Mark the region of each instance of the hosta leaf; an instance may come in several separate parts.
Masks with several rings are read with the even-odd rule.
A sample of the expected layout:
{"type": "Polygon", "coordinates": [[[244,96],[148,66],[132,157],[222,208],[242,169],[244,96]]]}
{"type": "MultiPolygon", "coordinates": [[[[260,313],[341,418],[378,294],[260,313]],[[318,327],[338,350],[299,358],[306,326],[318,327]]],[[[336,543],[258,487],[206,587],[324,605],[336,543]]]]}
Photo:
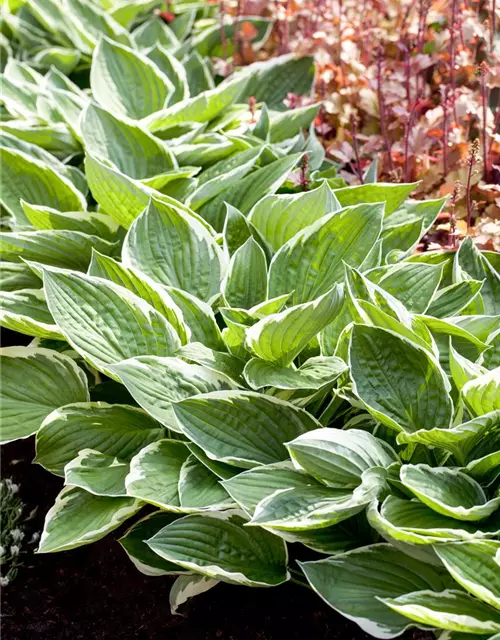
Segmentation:
{"type": "Polygon", "coordinates": [[[461,463],[465,464],[471,451],[480,439],[487,437],[489,432],[494,432],[500,425],[500,411],[493,411],[462,424],[449,428],[438,428],[424,429],[411,433],[400,432],[397,439],[400,444],[420,443],[430,447],[441,447],[451,452],[461,463]]]}
{"type": "Polygon", "coordinates": [[[48,230],[61,230],[76,231],[93,236],[97,236],[97,243],[100,244],[100,238],[111,241],[116,238],[118,226],[111,217],[99,213],[91,212],[60,212],[48,207],[30,204],[23,201],[21,203],[25,214],[31,224],[37,231],[48,230]]]}
{"type": "Polygon", "coordinates": [[[248,312],[253,319],[255,320],[261,316],[265,316],[280,312],[289,301],[292,294],[285,294],[285,295],[270,299],[263,302],[255,306],[248,310],[248,312]]]}
{"type": "Polygon", "coordinates": [[[107,165],[102,161],[87,154],[85,160],[86,175],[92,195],[99,204],[102,211],[106,213],[124,228],[129,228],[132,223],[148,204],[150,200],[152,190],[122,173],[116,169],[107,165]]]}
{"type": "Polygon", "coordinates": [[[312,416],[288,403],[271,397],[256,393],[243,391],[222,391],[197,396],[178,402],[172,407],[182,432],[205,451],[209,457],[233,465],[246,468],[282,461],[288,457],[284,443],[306,431],[316,428],[318,424],[312,416]]]}
{"type": "Polygon", "coordinates": [[[495,410],[500,410],[500,366],[466,383],[462,389],[462,396],[467,406],[471,412],[477,416],[481,416],[495,410]]]}
{"type": "Polygon", "coordinates": [[[269,128],[270,126],[269,111],[265,103],[261,108],[259,118],[255,125],[253,129],[253,135],[265,141],[269,142],[269,128]]]}
{"type": "Polygon", "coordinates": [[[2,261],[0,264],[0,291],[12,292],[24,289],[36,289],[37,287],[41,287],[41,280],[32,271],[28,265],[21,263],[2,261]]]}
{"type": "Polygon", "coordinates": [[[147,17],[155,8],[159,8],[162,4],[157,0],[121,0],[117,3],[113,3],[105,1],[100,3],[106,9],[116,22],[128,29],[136,23],[141,21],[147,17]]]}
{"type": "Polygon", "coordinates": [[[145,179],[165,172],[176,167],[175,159],[165,144],[145,131],[140,126],[120,120],[97,105],[90,104],[82,115],[81,125],[83,138],[87,152],[104,161],[112,164],[123,173],[135,179],[145,179]]]}
{"type": "Polygon", "coordinates": [[[306,346],[335,316],[341,308],[343,299],[341,288],[337,284],[335,288],[313,301],[292,307],[282,312],[269,315],[246,330],[246,343],[249,349],[258,357],[281,366],[288,366],[294,359],[306,346]]]}
{"type": "Polygon", "coordinates": [[[37,93],[23,83],[13,81],[9,76],[3,73],[1,80],[2,102],[12,116],[22,118],[31,118],[36,117],[37,111],[37,93]]]}
{"type": "Polygon", "coordinates": [[[233,255],[229,264],[228,271],[223,286],[223,294],[230,306],[247,309],[264,301],[267,296],[267,263],[265,253],[259,245],[253,238],[249,238],[233,255]]]}
{"type": "Polygon", "coordinates": [[[500,328],[500,315],[489,316],[487,315],[463,315],[451,319],[450,322],[466,331],[474,336],[479,340],[486,343],[500,328]]]}
{"type": "Polygon", "coordinates": [[[222,484],[234,500],[251,516],[260,502],[277,491],[301,487],[322,487],[310,476],[295,469],[289,461],[253,468],[223,481],[222,484]]]}
{"type": "Polygon", "coordinates": [[[111,41],[106,38],[102,38],[94,51],[90,77],[90,84],[94,98],[100,105],[114,114],[138,120],[164,108],[173,92],[173,85],[163,73],[147,58],[127,47],[111,41]]]}
{"type": "Polygon", "coordinates": [[[455,351],[451,342],[449,346],[450,351],[449,364],[451,376],[454,384],[459,391],[461,391],[463,387],[469,380],[473,380],[486,373],[486,369],[482,366],[465,358],[455,351]]]}
{"type": "Polygon", "coordinates": [[[132,460],[130,466],[130,472],[126,479],[127,494],[168,510],[180,510],[179,483],[179,476],[183,465],[190,454],[185,444],[179,441],[167,440],[159,440],[142,449],[132,460]]]}
{"type": "Polygon", "coordinates": [[[33,261],[57,267],[86,271],[90,261],[93,248],[103,253],[109,254],[115,250],[117,245],[101,238],[77,231],[65,230],[41,230],[39,231],[27,231],[15,233],[0,233],[0,248],[3,259],[18,262],[22,260],[33,261]]]}
{"type": "Polygon", "coordinates": [[[174,91],[169,101],[174,104],[180,101],[188,99],[190,96],[189,86],[185,67],[171,54],[158,43],[147,53],[147,57],[154,62],[161,71],[167,76],[174,86],[174,91]]]}
{"type": "Polygon", "coordinates": [[[190,97],[197,96],[203,92],[214,89],[215,85],[210,69],[204,59],[195,50],[185,59],[184,66],[187,77],[190,97]]]}
{"type": "Polygon", "coordinates": [[[54,67],[66,75],[70,75],[80,61],[81,53],[77,50],[61,47],[51,47],[40,51],[34,56],[33,61],[35,63],[43,68],[49,69],[54,67]]]}
{"type": "Polygon", "coordinates": [[[150,112],[150,116],[145,118],[143,123],[146,128],[153,132],[166,129],[186,122],[207,122],[213,119],[234,103],[245,86],[247,82],[246,78],[236,78],[222,83],[218,87],[206,91],[196,96],[180,102],[163,110],[160,106],[150,112]]]}
{"type": "Polygon", "coordinates": [[[75,458],[64,467],[65,485],[77,486],[95,495],[113,497],[126,497],[125,484],[125,479],[129,471],[129,463],[121,462],[115,457],[106,455],[91,449],[82,449],[75,458]]]}
{"type": "MultiPolygon", "coordinates": [[[[472,460],[467,465],[464,470],[468,475],[489,487],[495,483],[500,474],[500,451],[495,451],[478,458],[475,457],[482,454],[474,451],[471,456],[472,460]]],[[[480,442],[478,446],[480,450],[486,442],[480,442]]]]}
{"type": "Polygon", "coordinates": [[[366,505],[369,499],[360,502],[353,499],[352,491],[344,489],[327,489],[323,487],[308,486],[279,490],[262,500],[256,507],[250,524],[268,529],[289,532],[296,532],[307,531],[329,527],[345,520],[360,512],[366,505]]]}
{"type": "Polygon", "coordinates": [[[331,526],[350,518],[364,509],[380,492],[385,486],[385,478],[380,469],[372,469],[364,473],[362,483],[353,491],[349,489],[338,489],[311,486],[294,488],[276,492],[259,503],[256,508],[250,524],[285,531],[298,531],[319,529],[331,526]]]}
{"type": "Polygon", "coordinates": [[[82,449],[91,449],[110,457],[116,457],[123,461],[129,461],[139,451],[148,444],[157,440],[163,436],[165,430],[144,412],[136,408],[123,405],[111,405],[99,402],[66,405],[56,410],[47,416],[37,434],[36,457],[35,461],[57,475],[64,475],[64,467],[76,457],[82,449]]]}
{"type": "Polygon", "coordinates": [[[172,408],[172,403],[188,397],[208,392],[234,388],[234,383],[224,375],[199,365],[189,364],[178,358],[163,358],[152,356],[145,356],[122,361],[109,367],[117,375],[135,400],[152,416],[167,427],[177,432],[178,428],[172,408]]]}
{"type": "Polygon", "coordinates": [[[270,193],[274,193],[283,184],[288,174],[296,165],[302,154],[293,154],[277,160],[257,169],[235,184],[221,191],[217,196],[200,208],[199,213],[218,231],[222,230],[227,203],[237,208],[246,215],[261,198],[270,193]]]}
{"type": "Polygon", "coordinates": [[[54,36],[57,42],[65,46],[74,46],[85,53],[90,53],[87,39],[84,38],[79,28],[72,21],[67,19],[63,6],[53,0],[43,0],[36,2],[33,0],[29,0],[27,4],[30,11],[41,25],[54,36]]]}
{"type": "Polygon", "coordinates": [[[168,49],[173,48],[179,45],[178,39],[166,23],[159,17],[154,16],[145,22],[133,31],[133,40],[138,49],[147,49],[156,45],[160,45],[168,49]]]}
{"type": "MultiPolygon", "coordinates": [[[[206,168],[199,178],[200,186],[217,178],[222,178],[226,173],[230,173],[236,168],[242,165],[255,165],[255,159],[265,155],[266,148],[260,145],[250,146],[240,137],[223,137],[232,144],[232,153],[226,154],[220,160],[213,156],[213,151],[209,155],[204,149],[205,146],[202,141],[209,135],[213,143],[213,133],[211,134],[205,134],[205,137],[199,136],[195,144],[187,146],[191,151],[193,162],[200,155],[204,165],[210,162],[210,166],[206,168]],[[200,151],[196,152],[197,146],[200,151]]],[[[266,157],[267,163],[274,162],[274,154],[269,160],[266,157]]],[[[216,145],[212,144],[212,149],[217,149],[216,145]]],[[[186,146],[181,145],[181,150],[186,146]]]]}
{"type": "Polygon", "coordinates": [[[0,292],[0,326],[13,330],[26,335],[63,341],[64,337],[56,325],[47,305],[42,291],[37,289],[27,289],[14,292],[0,292]]]}
{"type": "Polygon", "coordinates": [[[289,194],[269,195],[259,200],[249,214],[248,219],[262,235],[272,248],[276,251],[300,231],[306,227],[311,225],[327,214],[337,210],[341,207],[326,181],[315,189],[297,194],[289,194]]]}
{"type": "MultiPolygon", "coordinates": [[[[0,146],[9,149],[22,152],[32,159],[39,160],[42,164],[46,165],[57,174],[61,175],[65,178],[79,191],[84,195],[88,191],[84,175],[77,168],[63,163],[55,156],[38,146],[25,141],[0,129],[0,146]]],[[[85,202],[82,198],[82,196],[78,196],[80,205],[85,202]]],[[[16,198],[15,203],[19,201],[16,198]]]]}
{"type": "Polygon", "coordinates": [[[240,211],[231,205],[227,204],[226,209],[226,216],[223,230],[224,244],[228,252],[231,256],[250,238],[252,237],[252,228],[247,219],[240,211]]]}
{"type": "Polygon", "coordinates": [[[480,523],[459,521],[436,512],[417,500],[403,500],[394,496],[388,496],[384,501],[379,512],[376,500],[369,506],[367,511],[368,521],[372,527],[388,540],[394,540],[408,544],[417,545],[426,545],[438,543],[454,542],[462,540],[478,540],[497,537],[500,527],[500,518],[496,515],[480,523]]]}
{"type": "Polygon", "coordinates": [[[51,90],[58,89],[72,92],[81,97],[85,97],[85,93],[73,82],[69,78],[56,68],[52,67],[48,73],[44,76],[44,87],[49,93],[51,90]]]}
{"type": "MultiPolygon", "coordinates": [[[[447,197],[439,199],[415,200],[408,199],[404,202],[394,211],[387,216],[384,221],[384,227],[388,232],[391,228],[400,226],[406,223],[412,224],[422,229],[422,235],[426,233],[432,226],[447,202],[447,197]]],[[[436,264],[443,261],[447,262],[450,254],[446,252],[439,257],[439,251],[432,255],[426,254],[423,260],[417,259],[418,263],[422,261],[428,263],[436,264]]]]}
{"type": "Polygon", "coordinates": [[[319,356],[308,360],[298,369],[293,369],[289,367],[280,367],[272,363],[256,358],[251,359],[246,365],[244,371],[244,377],[251,388],[257,390],[267,386],[284,390],[307,389],[315,390],[332,383],[343,373],[348,370],[345,362],[339,358],[319,356]]]}
{"type": "Polygon", "coordinates": [[[484,354],[483,358],[483,362],[484,366],[488,369],[492,369],[500,367],[500,330],[490,338],[487,343],[490,348],[484,354]]]}
{"type": "Polygon", "coordinates": [[[107,13],[101,10],[92,2],[88,2],[85,0],[67,0],[67,7],[69,10],[69,18],[74,22],[76,27],[82,36],[89,44],[92,49],[103,36],[108,36],[111,40],[125,44],[130,44],[130,38],[128,32],[107,13]]]}
{"type": "MultiPolygon", "coordinates": [[[[249,149],[246,161],[222,174],[214,177],[210,180],[206,180],[206,173],[205,173],[200,185],[192,192],[186,202],[192,209],[197,210],[214,198],[223,191],[227,191],[230,187],[236,185],[248,174],[254,169],[261,154],[262,148],[249,149]]],[[[206,211],[207,207],[203,209],[206,211]]]]}
{"type": "Polygon", "coordinates": [[[191,332],[191,341],[200,343],[209,349],[220,350],[224,348],[222,337],[213,312],[209,305],[186,291],[173,287],[166,287],[170,296],[182,311],[184,321],[191,332]]]}
{"type": "Polygon", "coordinates": [[[415,545],[427,545],[465,540],[471,541],[496,537],[500,529],[500,518],[496,515],[489,519],[479,523],[460,521],[440,514],[420,502],[413,500],[404,500],[390,495],[384,501],[379,511],[375,500],[369,507],[367,511],[368,521],[372,527],[387,539],[394,540],[415,545]]]}
{"type": "Polygon", "coordinates": [[[467,277],[459,276],[459,281],[471,278],[480,281],[484,281],[481,291],[481,295],[484,305],[484,312],[489,315],[500,314],[500,275],[490,263],[474,245],[471,238],[466,238],[455,255],[454,271],[457,276],[462,269],[466,272],[467,277]]]}
{"type": "Polygon", "coordinates": [[[447,569],[458,583],[473,595],[490,605],[498,609],[500,608],[500,566],[495,559],[497,549],[483,542],[466,542],[453,544],[437,545],[435,551],[447,569]]]}
{"type": "Polygon", "coordinates": [[[477,338],[471,333],[451,322],[425,315],[418,315],[418,319],[422,321],[429,329],[438,346],[441,365],[448,371],[450,368],[449,360],[450,342],[455,349],[462,355],[475,362],[483,352],[487,349],[487,345],[477,338]]]}
{"type": "Polygon", "coordinates": [[[299,134],[304,130],[308,130],[315,119],[320,108],[320,104],[314,104],[300,107],[285,112],[273,114],[270,119],[270,141],[274,143],[282,142],[299,134]]]}
{"type": "Polygon", "coordinates": [[[204,366],[215,371],[223,374],[236,382],[241,382],[244,365],[243,361],[229,354],[208,348],[203,343],[192,343],[184,346],[177,351],[176,355],[185,359],[204,366]]]}
{"type": "Polygon", "coordinates": [[[491,515],[500,505],[500,497],[488,500],[481,486],[474,480],[465,474],[455,469],[439,468],[432,468],[427,465],[421,464],[417,465],[404,465],[400,470],[401,483],[425,504],[440,514],[461,520],[470,521],[476,521],[484,519],[491,515]]]}
{"type": "Polygon", "coordinates": [[[177,514],[169,513],[162,511],[156,511],[142,519],[132,526],[119,541],[135,566],[140,572],[148,576],[174,575],[185,573],[188,571],[173,563],[166,561],[157,554],[152,551],[145,541],[153,536],[166,526],[178,518],[177,514]]]}
{"type": "Polygon", "coordinates": [[[482,286],[482,282],[475,280],[469,280],[456,283],[442,289],[435,294],[427,310],[428,315],[440,318],[449,318],[458,314],[474,300],[481,290],[482,286]]]}
{"type": "Polygon", "coordinates": [[[79,143],[67,125],[61,122],[45,124],[36,121],[32,120],[13,120],[1,123],[0,128],[2,132],[16,136],[23,141],[36,145],[47,151],[57,155],[65,156],[79,152],[81,148],[79,143]]]}
{"type": "Polygon", "coordinates": [[[1,431],[0,441],[4,443],[20,438],[25,438],[36,432],[48,414],[62,405],[77,402],[90,401],[85,374],[71,358],[50,349],[27,347],[8,347],[0,350],[0,358],[2,374],[2,384],[0,389],[1,431]]]}
{"type": "MultiPolygon", "coordinates": [[[[164,189],[177,194],[176,197],[181,197],[180,193],[176,193],[176,186],[189,183],[193,177],[200,171],[200,167],[191,167],[187,167],[175,168],[151,177],[140,180],[142,184],[154,190],[164,189]],[[175,185],[170,185],[170,183],[175,183],[175,185]]],[[[170,201],[174,199],[171,197],[170,201]]]]}
{"type": "Polygon", "coordinates": [[[92,260],[88,271],[88,275],[106,279],[124,287],[148,303],[166,318],[175,329],[181,342],[185,344],[189,339],[191,334],[185,323],[182,311],[175,303],[164,287],[154,282],[146,275],[131,268],[124,267],[122,263],[117,262],[111,258],[102,255],[95,251],[92,255],[92,260]]]}
{"type": "Polygon", "coordinates": [[[127,235],[123,250],[123,265],[139,269],[157,282],[182,289],[204,300],[208,300],[213,296],[219,293],[221,281],[225,267],[225,259],[222,251],[208,232],[196,219],[185,214],[182,210],[164,203],[151,201],[147,208],[134,222],[127,235]]]}
{"type": "Polygon", "coordinates": [[[338,612],[357,623],[363,631],[377,638],[384,639],[398,636],[411,625],[407,618],[391,610],[381,602],[379,598],[394,598],[413,591],[426,589],[439,590],[444,587],[443,580],[437,569],[414,559],[388,544],[376,544],[318,561],[299,563],[309,583],[319,596],[338,612]]]}
{"type": "Polygon", "coordinates": [[[235,506],[226,490],[223,487],[220,482],[219,476],[214,473],[194,455],[192,453],[184,463],[181,469],[179,479],[179,494],[181,506],[185,512],[194,511],[215,511],[235,506]]]}
{"type": "Polygon", "coordinates": [[[23,84],[33,85],[31,88],[35,90],[37,86],[43,82],[43,75],[38,72],[27,63],[24,63],[10,56],[6,61],[4,73],[6,77],[14,82],[17,82],[23,84]]]}
{"type": "Polygon", "coordinates": [[[234,310],[237,318],[232,318],[233,310],[227,307],[221,309],[221,314],[227,326],[222,332],[222,336],[227,350],[233,355],[244,360],[248,358],[248,354],[245,345],[245,340],[246,326],[241,317],[238,317],[245,312],[243,311],[234,310]]]}
{"type": "Polygon", "coordinates": [[[203,450],[192,442],[185,442],[190,452],[204,465],[221,480],[231,478],[242,470],[235,467],[219,461],[210,459],[203,450]]]}
{"type": "Polygon", "coordinates": [[[282,540],[261,529],[249,529],[242,526],[243,522],[241,518],[218,515],[190,515],[172,522],[146,542],[160,556],[185,568],[226,582],[251,586],[275,586],[288,580],[286,546],[282,540]],[[224,546],[218,543],[223,540],[224,546]]]}
{"type": "Polygon", "coordinates": [[[362,474],[373,467],[387,468],[398,459],[395,453],[385,442],[374,437],[371,433],[355,429],[344,430],[327,428],[307,432],[287,444],[292,459],[298,468],[308,473],[328,486],[340,488],[355,487],[360,485],[362,474]]]}
{"type": "Polygon", "coordinates": [[[394,598],[381,598],[381,601],[394,611],[418,623],[452,631],[467,632],[475,634],[485,634],[500,631],[500,614],[492,608],[460,591],[449,590],[439,593],[429,590],[424,590],[410,593],[394,598]]]}
{"type": "Polygon", "coordinates": [[[339,189],[335,189],[334,193],[341,206],[345,207],[362,203],[385,203],[384,213],[387,217],[398,208],[416,187],[417,183],[406,184],[376,183],[378,184],[370,184],[346,187],[339,189]]]}
{"type": "Polygon", "coordinates": [[[3,185],[0,201],[5,208],[13,217],[17,225],[26,226],[27,220],[22,209],[21,200],[51,207],[61,211],[86,210],[86,201],[84,197],[67,178],[58,174],[51,168],[40,161],[29,157],[22,152],[0,147],[0,162],[2,166],[3,185]]]}
{"type": "Polygon", "coordinates": [[[413,319],[412,329],[408,328],[408,325],[398,321],[388,312],[383,311],[380,307],[365,300],[355,299],[350,310],[353,319],[360,321],[367,325],[377,327],[388,330],[405,338],[428,351],[432,354],[437,357],[439,353],[432,340],[430,332],[426,330],[426,326],[413,319]]]}
{"type": "Polygon", "coordinates": [[[99,370],[107,370],[107,365],[132,357],[142,355],[152,355],[165,356],[170,355],[182,345],[173,326],[158,312],[146,302],[126,289],[111,282],[73,272],[66,273],[44,270],[44,285],[50,310],[59,328],[73,348],[99,370]]]}
{"type": "Polygon", "coordinates": [[[252,95],[258,103],[265,102],[268,108],[283,111],[287,108],[283,102],[290,92],[299,95],[310,94],[314,83],[314,65],[312,56],[297,58],[292,53],[272,58],[263,62],[254,63],[243,69],[241,73],[249,78],[249,82],[239,97],[239,101],[245,101],[252,95]]]}
{"type": "Polygon", "coordinates": [[[404,304],[411,313],[424,313],[436,292],[442,278],[442,267],[438,265],[431,265],[419,263],[402,263],[385,270],[381,270],[381,276],[375,280],[370,273],[367,277],[404,304]]]}
{"type": "Polygon", "coordinates": [[[398,225],[383,229],[382,234],[382,253],[383,261],[389,264],[396,262],[410,255],[416,248],[420,239],[424,235],[423,224],[419,219],[414,221],[406,222],[398,225]]]}
{"type": "Polygon", "coordinates": [[[219,581],[200,574],[192,574],[188,573],[188,575],[180,575],[175,581],[170,590],[169,599],[170,610],[173,615],[177,614],[180,607],[185,603],[197,595],[204,593],[219,584],[219,581]]]}
{"type": "Polygon", "coordinates": [[[113,498],[93,495],[77,487],[65,487],[58,496],[54,505],[47,513],[38,551],[38,553],[47,553],[72,549],[99,540],[119,526],[127,519],[136,513],[142,506],[141,502],[128,498],[113,498]]]}
{"type": "Polygon", "coordinates": [[[361,205],[325,216],[301,231],[285,244],[275,255],[271,263],[269,273],[269,296],[273,297],[294,291],[293,300],[295,304],[306,302],[315,298],[329,290],[336,283],[344,279],[344,263],[355,267],[361,264],[379,235],[382,223],[383,207],[379,205],[361,205]]]}
{"type": "MultiPolygon", "coordinates": [[[[216,164],[234,153],[238,149],[238,145],[233,141],[219,134],[215,134],[195,135],[197,141],[193,144],[183,143],[181,141],[176,145],[175,154],[180,166],[195,164],[205,167],[216,164]]],[[[199,183],[202,184],[212,178],[206,179],[206,174],[204,173],[199,176],[199,183]]],[[[204,125],[192,123],[192,126],[201,129],[204,125]]],[[[210,166],[206,170],[213,168],[210,166]]]]}
{"type": "Polygon", "coordinates": [[[436,423],[445,428],[451,424],[453,412],[453,405],[448,392],[450,387],[449,382],[437,363],[426,351],[393,333],[380,328],[355,325],[352,334],[349,356],[354,393],[360,398],[367,409],[379,420],[393,429],[410,432],[432,428],[436,423]]]}

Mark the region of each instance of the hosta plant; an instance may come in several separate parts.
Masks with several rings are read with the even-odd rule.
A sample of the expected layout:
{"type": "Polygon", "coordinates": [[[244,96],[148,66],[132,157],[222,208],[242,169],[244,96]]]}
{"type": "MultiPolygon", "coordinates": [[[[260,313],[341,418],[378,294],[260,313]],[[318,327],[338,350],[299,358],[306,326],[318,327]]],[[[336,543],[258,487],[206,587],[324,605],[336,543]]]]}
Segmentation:
{"type": "MultiPolygon", "coordinates": [[[[500,632],[500,283],[498,254],[478,251],[469,239],[455,252],[413,252],[442,209],[444,200],[409,200],[414,184],[378,184],[368,175],[363,186],[345,187],[309,129],[319,105],[284,110],[286,92],[309,93],[312,83],[311,60],[285,57],[243,68],[216,86],[207,60],[220,43],[220,28],[210,30],[198,9],[178,49],[145,21],[130,32],[103,18],[90,52],[80,51],[91,82],[37,67],[34,51],[11,46],[13,61],[4,73],[5,118],[0,127],[3,217],[0,324],[33,338],[29,345],[1,349],[1,441],[36,436],[36,463],[64,479],[64,487],[46,517],[39,553],[64,551],[98,540],[127,522],[119,543],[139,570],[152,576],[176,575],[171,596],[172,608],[220,582],[273,588],[291,579],[315,590],[328,604],[376,638],[396,637],[409,627],[440,630],[442,639],[492,638],[500,632]]],[[[64,14],[55,26],[36,19],[52,37],[64,38],[64,14]]],[[[95,15],[111,11],[87,3],[85,15],[96,30],[95,15]]],[[[37,16],[28,2],[13,17],[37,16]]],[[[257,46],[268,30],[255,27],[257,46]]]]}
{"type": "MultiPolygon", "coordinates": [[[[114,258],[94,249],[87,272],[30,260],[24,262],[43,284],[50,339],[40,336],[29,346],[2,349],[3,441],[36,434],[36,462],[65,480],[65,486],[47,515],[39,553],[67,550],[97,540],[135,516],[120,542],[138,569],[149,575],[179,575],[173,587],[172,605],[221,581],[252,586],[276,586],[291,579],[307,583],[334,608],[377,638],[395,637],[411,626],[446,630],[445,637],[492,636],[500,630],[499,511],[500,396],[498,286],[495,256],[478,252],[469,240],[456,252],[408,256],[408,236],[400,234],[401,219],[430,224],[444,203],[403,201],[411,186],[381,185],[334,190],[325,181],[318,188],[296,194],[265,195],[246,216],[228,204],[221,236],[205,220],[186,206],[152,198],[130,226],[114,258]]],[[[32,317],[33,335],[42,323],[32,317]]]]}

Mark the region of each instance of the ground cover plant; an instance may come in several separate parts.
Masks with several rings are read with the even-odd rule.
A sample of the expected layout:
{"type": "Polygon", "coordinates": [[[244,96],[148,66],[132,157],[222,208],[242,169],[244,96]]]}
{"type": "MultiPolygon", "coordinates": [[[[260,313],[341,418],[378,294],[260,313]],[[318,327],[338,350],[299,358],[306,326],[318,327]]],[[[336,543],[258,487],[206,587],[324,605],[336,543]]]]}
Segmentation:
{"type": "MultiPolygon", "coordinates": [[[[141,572],[154,576],[176,575],[170,601],[174,610],[189,597],[223,582],[272,588],[291,580],[315,590],[328,604],[376,638],[394,638],[411,626],[437,630],[442,639],[493,638],[500,632],[500,282],[498,253],[478,250],[469,237],[454,251],[414,252],[447,204],[445,199],[412,200],[417,183],[379,183],[372,164],[358,186],[348,186],[327,158],[311,126],[321,105],[285,109],[285,96],[313,91],[312,59],[284,56],[242,67],[221,82],[206,59],[235,46],[233,23],[212,25],[213,8],[187,8],[167,26],[158,16],[142,17],[136,2],[124,10],[67,0],[76,33],[93,39],[82,43],[48,2],[19,6],[6,21],[8,59],[3,73],[5,115],[0,127],[3,217],[0,316],[2,326],[33,338],[29,345],[2,348],[1,442],[36,436],[36,462],[66,482],[46,518],[38,553],[66,551],[100,539],[130,519],[130,529],[119,539],[125,553],[141,572]],[[39,53],[25,43],[26,24],[42,31],[53,48],[79,52],[74,68],[42,68],[39,53]]],[[[269,23],[257,16],[238,16],[252,38],[235,44],[259,49],[269,35],[269,23]]]]}

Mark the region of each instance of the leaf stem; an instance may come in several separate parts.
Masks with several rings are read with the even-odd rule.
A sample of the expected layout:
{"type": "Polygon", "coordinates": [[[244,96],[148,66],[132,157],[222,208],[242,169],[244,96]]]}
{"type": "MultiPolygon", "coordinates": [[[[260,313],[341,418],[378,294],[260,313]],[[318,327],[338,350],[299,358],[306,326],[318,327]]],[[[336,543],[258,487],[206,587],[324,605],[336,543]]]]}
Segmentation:
{"type": "Polygon", "coordinates": [[[312,587],[305,581],[304,576],[301,571],[289,567],[289,571],[291,575],[290,581],[293,583],[309,589],[312,590],[312,587]]]}

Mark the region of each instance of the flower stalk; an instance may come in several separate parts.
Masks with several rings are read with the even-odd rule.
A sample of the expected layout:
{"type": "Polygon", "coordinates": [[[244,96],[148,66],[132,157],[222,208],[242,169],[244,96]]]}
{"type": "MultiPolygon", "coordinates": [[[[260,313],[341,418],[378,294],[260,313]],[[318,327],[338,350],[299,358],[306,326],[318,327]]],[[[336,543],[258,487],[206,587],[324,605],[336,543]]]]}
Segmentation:
{"type": "Polygon", "coordinates": [[[376,77],[377,83],[377,95],[380,120],[380,127],[386,149],[386,155],[389,167],[391,174],[394,170],[394,166],[391,154],[391,144],[387,129],[386,112],[382,85],[383,75],[382,71],[383,53],[382,48],[380,46],[377,57],[377,73],[376,77]]]}
{"type": "Polygon", "coordinates": [[[473,210],[471,196],[471,181],[473,173],[473,168],[477,161],[477,157],[479,152],[479,142],[476,138],[472,143],[470,147],[467,161],[468,167],[466,190],[467,225],[468,234],[470,233],[472,222],[472,218],[473,210]]]}
{"type": "Polygon", "coordinates": [[[354,115],[352,115],[350,121],[351,119],[351,127],[352,143],[356,161],[355,164],[355,169],[361,184],[365,183],[364,182],[358,143],[357,138],[357,134],[356,119],[354,115]]]}

